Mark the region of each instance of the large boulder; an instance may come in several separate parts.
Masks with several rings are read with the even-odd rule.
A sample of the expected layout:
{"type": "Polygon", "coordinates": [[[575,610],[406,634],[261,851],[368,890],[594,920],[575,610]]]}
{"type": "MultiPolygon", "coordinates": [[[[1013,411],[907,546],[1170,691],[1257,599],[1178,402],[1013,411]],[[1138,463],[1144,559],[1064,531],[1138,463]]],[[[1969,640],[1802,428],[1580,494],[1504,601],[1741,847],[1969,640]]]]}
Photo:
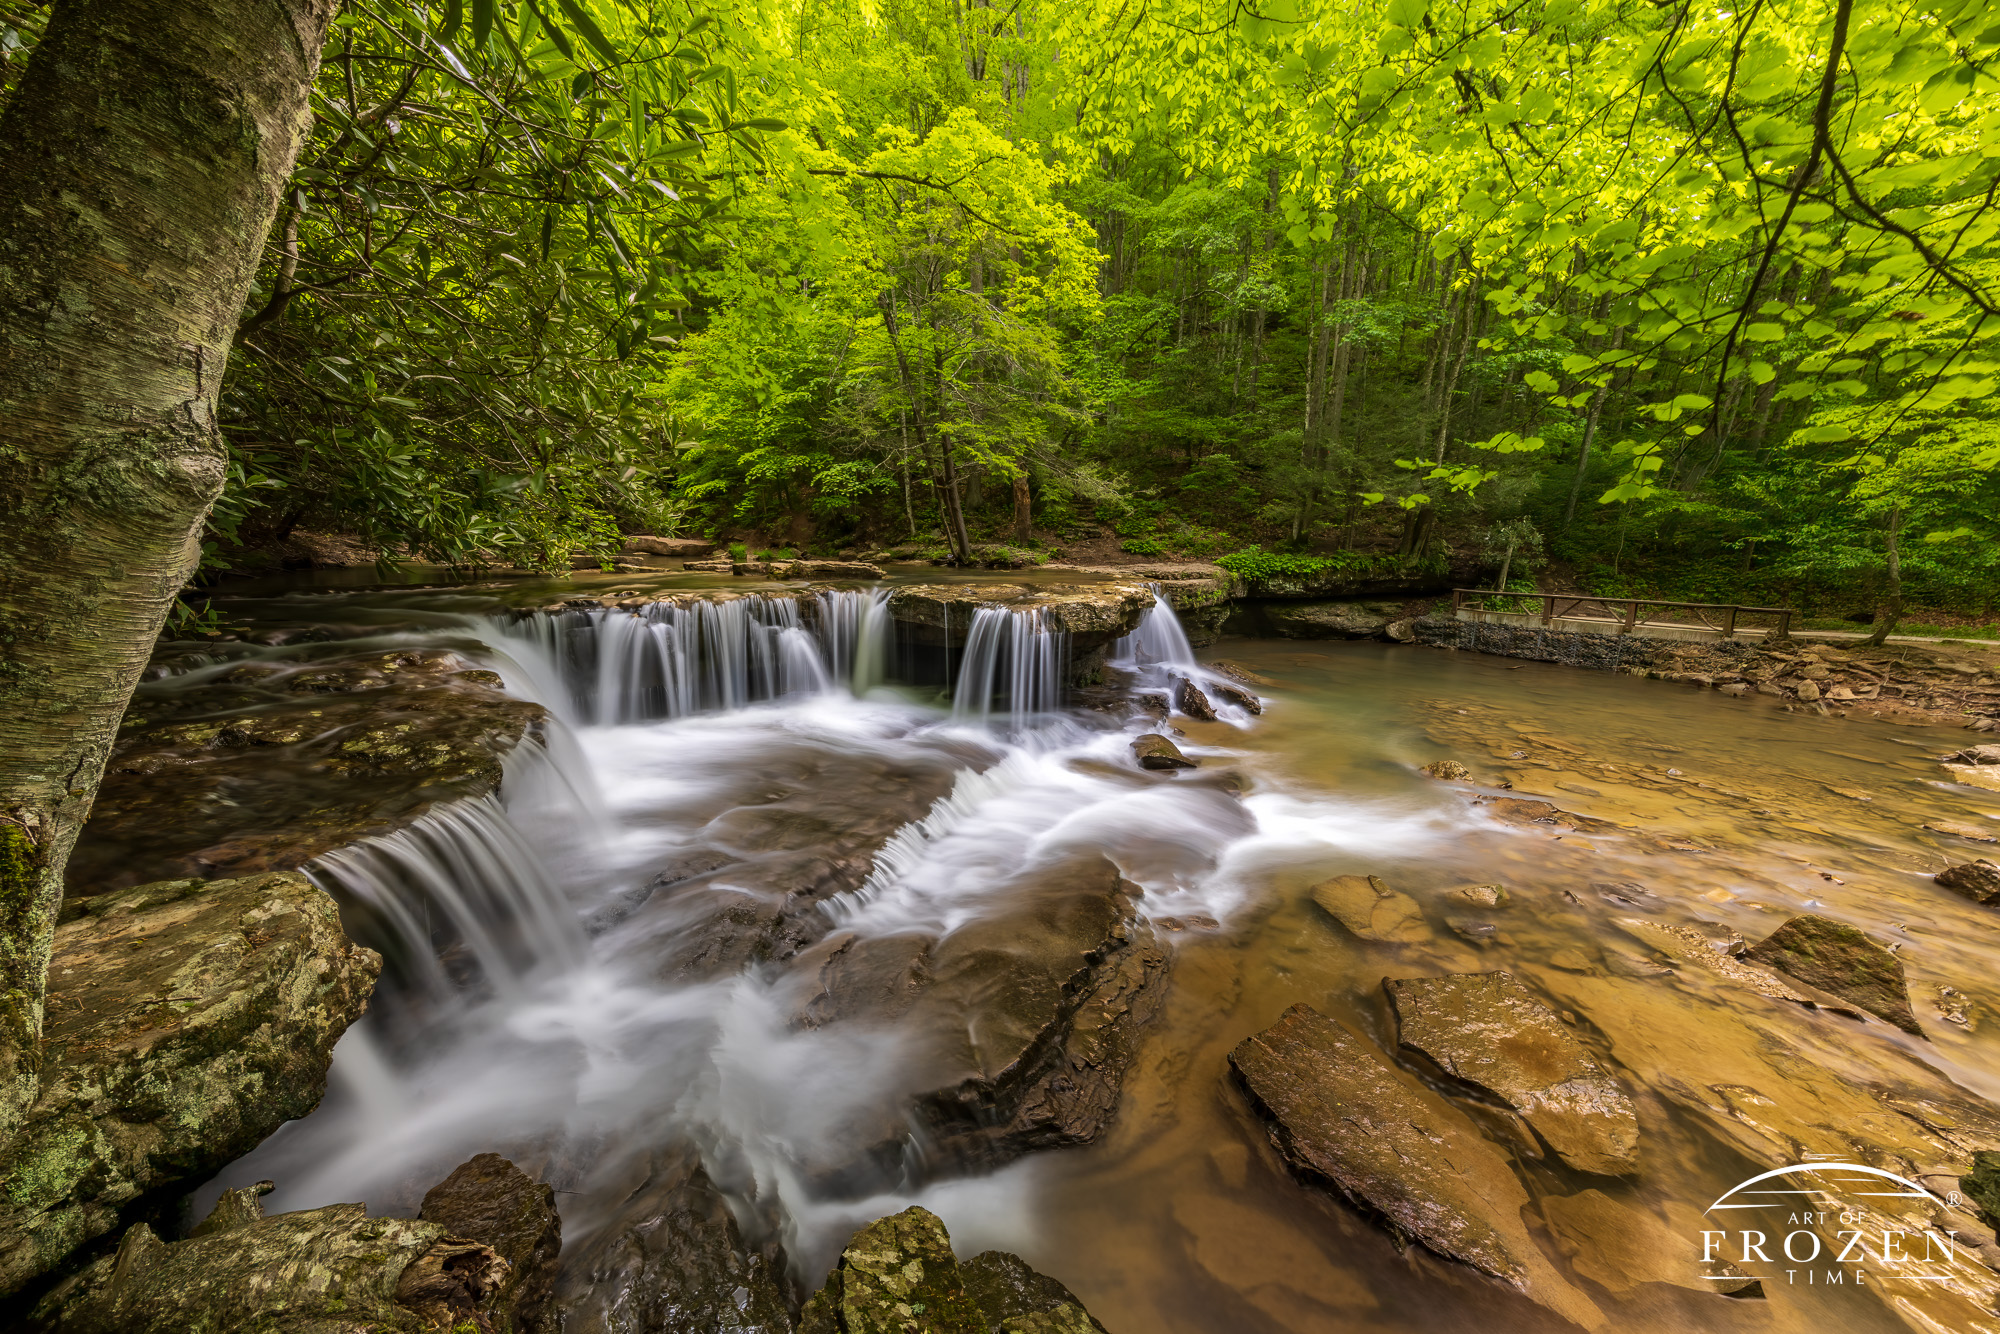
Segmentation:
{"type": "Polygon", "coordinates": [[[1907,985],[1901,960],[1865,933],[1846,923],[1808,913],[1791,919],[1746,953],[1746,958],[1773,968],[1816,989],[1841,998],[1915,1036],[1925,1036],[1909,1005],[1907,985]]]}
{"type": "Polygon", "coordinates": [[[143,683],[128,710],[91,815],[67,867],[70,894],[89,894],[168,877],[223,877],[297,868],[327,851],[407,826],[443,802],[487,796],[500,786],[504,758],[522,744],[539,744],[547,717],[541,706],[503,694],[499,677],[447,652],[409,650],[309,661],[247,663],[197,686],[169,681],[143,683]]]}
{"type": "Polygon", "coordinates": [[[382,963],[379,956],[348,941],[333,900],[300,875],[281,873],[210,882],[187,880],[152,884],[88,899],[57,928],[50,971],[39,1096],[0,1156],[0,1292],[10,1292],[117,1227],[127,1206],[210,1176],[284,1124],[313,1110],[322,1095],[334,1043],[364,1010],[382,963]]]}
{"type": "Polygon", "coordinates": [[[483,1318],[483,1304],[507,1280],[508,1266],[486,1244],[453,1235],[435,1222],[368,1217],[362,1204],[340,1204],[267,1218],[244,1218],[168,1245],[141,1222],[127,1231],[117,1250],[57,1287],[38,1305],[30,1327],[41,1334],[142,1334],[436,1334],[440,1331],[501,1332],[483,1318]]]}
{"type": "Polygon", "coordinates": [[[505,1276],[482,1301],[481,1310],[496,1334],[533,1334],[541,1328],[557,1270],[557,1257],[563,1243],[553,1187],[533,1179],[499,1154],[483,1153],[464,1163],[423,1197],[420,1217],[458,1236],[478,1239],[508,1265],[505,1276]]]}
{"type": "Polygon", "coordinates": [[[650,535],[632,535],[625,538],[623,545],[625,551],[641,554],[674,558],[701,558],[715,550],[716,544],[711,540],[695,538],[666,538],[650,535]]]}
{"type": "Polygon", "coordinates": [[[1384,637],[1388,626],[1396,619],[1399,608],[1395,604],[1330,601],[1305,601],[1301,602],[1272,602],[1261,608],[1273,631],[1279,637],[1301,639],[1370,639],[1384,637]]]}
{"type": "MultiPolygon", "coordinates": [[[[817,947],[818,983],[800,1011],[803,1022],[815,1026],[896,1021],[922,1033],[912,1041],[930,1056],[917,1081],[929,1089],[915,1100],[915,1114],[929,1132],[928,1163],[937,1167],[988,1168],[1030,1151],[1089,1143],[1110,1124],[1142,1034],[1163,1003],[1169,955],[1135,905],[1138,887],[1123,880],[1110,860],[1092,856],[1025,873],[1004,895],[1009,910],[975,918],[937,940],[914,934],[878,936],[835,935],[817,947]]],[[[868,1162],[902,1151],[911,1112],[904,1107],[880,1107],[878,1129],[854,1131],[857,1141],[876,1145],[868,1162]]],[[[861,1162],[835,1171],[831,1180],[867,1167],[861,1162]]]]}
{"type": "Polygon", "coordinates": [[[1103,1328],[1061,1283],[1037,1272],[1010,1252],[986,1252],[962,1264],[957,1261],[943,1223],[922,1207],[913,1207],[862,1228],[849,1243],[821,1289],[806,1300],[797,1334],[1104,1334],[1103,1328]]]}
{"type": "Polygon", "coordinates": [[[1638,1171],[1638,1122],[1631,1100],[1608,1070],[1578,1041],[1555,1013],[1508,972],[1495,972],[1383,981],[1397,1021],[1400,1047],[1428,1059],[1451,1079],[1503,1103],[1521,1116],[1566,1165],[1598,1175],[1625,1175],[1638,1171]]]}
{"type": "Polygon", "coordinates": [[[652,1334],[655,1330],[689,1334],[790,1334],[792,1326],[782,1286],[783,1255],[775,1246],[747,1247],[734,1216],[691,1146],[679,1145],[653,1153],[607,1221],[573,1243],[564,1260],[555,1303],[562,1312],[562,1334],[652,1334]]]}
{"type": "Polygon", "coordinates": [[[1305,1005],[1294,1005],[1276,1025],[1242,1042],[1229,1056],[1236,1076],[1288,1164],[1309,1182],[1329,1184],[1357,1205],[1381,1218],[1393,1232],[1500,1281],[1577,1324],[1595,1328],[1603,1319],[1596,1307],[1557,1272],[1533,1239],[1521,1215],[1529,1200],[1506,1154],[1480,1135],[1467,1115],[1393,1063],[1361,1034],[1305,1005]]]}

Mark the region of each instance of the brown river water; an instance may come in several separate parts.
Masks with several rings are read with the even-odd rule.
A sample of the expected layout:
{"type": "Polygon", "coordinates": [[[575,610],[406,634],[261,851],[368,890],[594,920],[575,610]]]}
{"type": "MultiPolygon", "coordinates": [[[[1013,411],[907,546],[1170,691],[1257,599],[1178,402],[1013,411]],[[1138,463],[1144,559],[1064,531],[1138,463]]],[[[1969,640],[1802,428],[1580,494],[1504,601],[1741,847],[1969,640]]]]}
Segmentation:
{"type": "MultiPolygon", "coordinates": [[[[1507,969],[1552,1003],[1636,1100],[1642,1172],[1634,1179],[1586,1178],[1544,1158],[1495,1111],[1465,1105],[1496,1139],[1515,1134],[1519,1170],[1537,1199],[1601,1190],[1627,1211],[1579,1249],[1538,1217],[1530,1222],[1616,1329],[1639,1331],[1972,1331],[1997,1328],[1991,1283],[1829,1286],[1767,1278],[1762,1300],[1720,1297],[1695,1278],[1705,1208],[1768,1166],[1824,1156],[1942,1174],[1960,1142],[2000,1142],[2000,916],[1931,883],[1936,871],[1994,849],[1923,827],[1941,820],[2000,832],[2000,792],[1964,785],[1936,761],[1967,734],[1807,714],[1661,682],[1394,645],[1228,639],[1200,652],[1257,680],[1262,717],[1173,722],[1204,767],[1189,779],[1107,777],[1130,738],[1109,723],[1055,719],[1033,737],[869,679],[860,655],[782,699],[645,720],[561,704],[532,643],[483,634],[509,689],[548,702],[574,733],[562,782],[511,780],[508,816],[545,867],[509,894],[555,916],[539,947],[486,999],[397,1018],[391,997],[343,1043],[323,1110],[286,1128],[208,1189],[274,1177],[273,1211],[358,1198],[391,1210],[470,1151],[510,1151],[564,1186],[565,1236],[589,1231],[593,1172],[630,1146],[681,1126],[735,1167],[717,1172],[775,1207],[797,1270],[813,1283],[854,1226],[915,1201],[941,1214],[961,1255],[997,1245],[1066,1282],[1113,1334],[1315,1331],[1523,1331],[1574,1328],[1538,1304],[1390,1235],[1350,1205],[1291,1176],[1230,1076],[1229,1051],[1302,1001],[1396,1047],[1382,980],[1507,969]],[[808,794],[815,819],[901,810],[881,774],[932,784],[892,824],[929,811],[933,827],[843,911],[856,931],[949,933],[1003,902],[1028,848],[1104,849],[1134,882],[1174,955],[1163,1012],[1147,1031],[1111,1127],[1087,1147],[1030,1154],[984,1175],[940,1177],[829,1200],[798,1169],[872,1106],[923,1085],[921,1042],[893,1024],[798,1032],[782,974],[672,987],[656,980],[661,927],[581,928],[654,866],[809,773],[836,775],[808,794]],[[1793,914],[1839,917],[1898,950],[1924,1036],[1763,996],[1700,968],[1667,969],[1644,923],[1705,924],[1755,943],[1793,914]],[[1311,886],[1342,874],[1376,875],[1423,907],[1426,938],[1388,944],[1357,939],[1312,903],[1311,886]],[[1491,798],[1544,800],[1583,820],[1526,820],[1491,798]],[[1470,882],[1505,886],[1506,902],[1479,908],[1447,893],[1470,882]],[[1435,781],[1418,767],[1447,758],[1468,766],[1470,780],[1435,781]],[[1240,776],[1241,798],[1203,783],[1224,769],[1240,776]],[[838,777],[865,760],[868,783],[838,777]]],[[[435,597],[436,624],[397,642],[479,639],[477,594],[435,597]]],[[[386,874],[352,859],[320,877],[347,894],[379,891],[386,874]]]]}

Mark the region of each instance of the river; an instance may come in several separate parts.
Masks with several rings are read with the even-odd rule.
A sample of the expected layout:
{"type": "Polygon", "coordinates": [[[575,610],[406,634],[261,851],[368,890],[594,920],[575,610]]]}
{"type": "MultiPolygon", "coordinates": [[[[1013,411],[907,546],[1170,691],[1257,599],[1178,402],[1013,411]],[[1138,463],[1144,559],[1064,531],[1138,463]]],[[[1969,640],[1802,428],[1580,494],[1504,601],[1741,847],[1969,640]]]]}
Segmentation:
{"type": "MultiPolygon", "coordinates": [[[[695,1143],[748,1229],[781,1240],[800,1284],[813,1287],[855,1227],[916,1201],[943,1217],[959,1250],[1011,1249],[1070,1286],[1114,1334],[1565,1329],[1543,1307],[1412,1246],[1289,1175],[1229,1075],[1229,1050],[1304,1001],[1395,1047],[1382,979],[1507,969],[1553,1003],[1612,1061],[1639,1109],[1643,1173],[1613,1186],[1521,1152],[1520,1171],[1539,1195],[1597,1186],[1684,1233],[1712,1200],[1775,1157],[1879,1150],[1921,1168],[1910,1127],[1882,1128],[1881,1087],[2000,1101],[2000,937],[1993,915],[1928,878],[1981,849],[1923,825],[2000,821],[2000,793],[1962,785],[1936,762],[1963,734],[1821,717],[1659,682],[1392,645],[1226,639],[1201,651],[1253,683],[1264,712],[1172,721],[1199,770],[1155,776],[1132,766],[1131,737],[1161,724],[1063,702],[1055,646],[1031,624],[979,626],[957,665],[958,699],[908,681],[875,594],[844,593],[807,620],[737,601],[734,624],[670,625],[613,612],[509,622],[491,607],[526,591],[286,592],[224,605],[232,616],[381,621],[383,643],[457,646],[556,715],[550,747],[512,759],[502,798],[441,810],[405,833],[324,857],[311,869],[392,965],[372,1012],[339,1045],[326,1102],[233,1166],[201,1194],[271,1177],[270,1211],[360,1199],[397,1213],[470,1153],[498,1150],[556,1184],[570,1244],[609,1227],[662,1145],[695,1143]],[[986,1154],[931,1145],[907,1108],[977,1066],[988,1023],[978,990],[830,996],[830,942],[942,942],[1013,931],[1059,876],[1110,857],[1171,963],[1106,1127],[1084,1146],[986,1154]],[[1843,918],[1898,949],[1925,1037],[1773,1001],[1689,970],[1669,974],[1631,921],[1704,922],[1754,941],[1801,911],[1843,918]],[[1341,874],[1377,875],[1424,907],[1423,936],[1398,944],[1356,939],[1311,902],[1310,887],[1341,874]],[[804,947],[786,955],[740,944],[752,911],[798,881],[848,873],[804,947]],[[1490,797],[1542,799],[1608,828],[1509,820],[1490,797]],[[1449,894],[1469,882],[1504,885],[1505,903],[1481,908],[1449,894]],[[1462,761],[1470,781],[1434,781],[1419,765],[1462,761]],[[562,640],[594,617],[587,662],[562,640]],[[429,956],[441,922],[456,943],[441,963],[429,956]]],[[[1952,1327],[1921,1301],[1767,1282],[1763,1301],[1600,1275],[1591,1297],[1622,1330],[1824,1331],[1952,1327]]],[[[1137,673],[1195,670],[1164,609],[1119,652],[1137,673]]]]}

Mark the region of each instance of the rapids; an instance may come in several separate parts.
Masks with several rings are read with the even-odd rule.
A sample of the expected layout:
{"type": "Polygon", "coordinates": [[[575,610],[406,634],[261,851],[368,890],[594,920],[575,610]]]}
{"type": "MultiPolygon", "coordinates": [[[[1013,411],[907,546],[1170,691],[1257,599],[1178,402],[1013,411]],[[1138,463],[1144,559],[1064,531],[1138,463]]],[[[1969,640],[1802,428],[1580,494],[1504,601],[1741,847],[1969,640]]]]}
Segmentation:
{"type": "MultiPolygon", "coordinates": [[[[547,745],[511,757],[502,797],[442,807],[404,831],[326,855],[309,869],[390,964],[370,1015],[343,1039],[321,1109],[279,1132],[198,1194],[271,1177],[270,1212],[361,1198],[379,1211],[410,1212],[426,1186],[473,1152],[500,1151],[556,1184],[569,1246],[608,1225],[656,1148],[691,1140],[751,1234],[777,1237],[809,1288],[856,1226],[917,1201],[942,1215],[962,1253],[1000,1246],[1061,1277],[1112,1331],[1533,1330],[1556,1327],[1542,1309],[1416,1250],[1286,1177],[1227,1077],[1228,1049],[1302,1000],[1384,1037],[1383,976],[1508,967],[1575,1009],[1624,1059],[1648,1136],[1643,1198],[1663,1211],[1702,1206],[1745,1173],[1746,1154],[1704,1126],[1674,1085],[1745,1023],[1802,1051],[1836,1083],[1904,1077],[1919,1061],[1983,1098],[2000,1097],[1996,924],[1929,882],[1951,840],[1921,828],[1932,819],[2000,819],[1995,795],[1953,785],[1928,757],[1959,744],[1957,735],[1801,716],[1649,682],[1391,646],[1230,641],[1216,651],[1264,681],[1265,715],[1171,720],[1201,770],[1169,779],[1137,774],[1129,742],[1164,723],[1065,705],[1062,645],[1028,614],[980,611],[944,692],[904,676],[879,589],[514,618],[463,592],[355,599],[345,612],[397,642],[436,642],[474,655],[559,720],[547,745]],[[1107,855],[1174,957],[1162,1014],[1147,1031],[1111,1127],[1092,1144],[980,1166],[942,1155],[907,1109],[947,1069],[936,1015],[864,1003],[820,1019],[823,950],[762,954],[712,934],[801,875],[841,877],[813,930],[865,943],[938,938],[1006,921],[1046,874],[1107,855]],[[1828,910],[1900,945],[1929,1041],[1799,1012],[1773,1017],[1720,990],[1676,1011],[1637,988],[1645,950],[1616,926],[1621,914],[1698,915],[1755,936],[1805,910],[1828,910]],[[1435,922],[1429,943],[1385,948],[1344,936],[1304,896],[1311,883],[1339,873],[1376,874],[1420,897],[1435,922]],[[1439,757],[1465,760],[1479,781],[1619,823],[1618,834],[1589,836],[1497,821],[1415,768],[1439,757]],[[1504,881],[1509,909],[1450,912],[1438,894],[1465,881],[1504,881]],[[1971,997],[1969,1025],[1939,1022],[1938,987],[1971,997]]],[[[1600,1303],[1628,1330],[1900,1330],[1888,1306],[1794,1288],[1745,1304],[1653,1284],[1600,1303]]],[[[1111,658],[1143,690],[1211,678],[1163,601],[1111,658]]]]}

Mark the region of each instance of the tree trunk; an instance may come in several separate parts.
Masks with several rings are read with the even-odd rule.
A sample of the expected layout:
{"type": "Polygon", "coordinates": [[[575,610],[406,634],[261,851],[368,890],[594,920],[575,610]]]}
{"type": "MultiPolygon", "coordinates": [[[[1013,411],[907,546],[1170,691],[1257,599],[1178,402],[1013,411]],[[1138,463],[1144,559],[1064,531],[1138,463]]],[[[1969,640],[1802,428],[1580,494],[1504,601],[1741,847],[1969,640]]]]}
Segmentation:
{"type": "Polygon", "coordinates": [[[1870,646],[1881,646],[1896,627],[1903,611],[1903,592],[1901,578],[1899,539],[1904,516],[1903,508],[1898,504],[1892,511],[1886,537],[1885,550],[1888,580],[1888,596],[1879,609],[1873,631],[1865,643],[1870,646]]]}
{"type": "Polygon", "coordinates": [[[60,0],[0,123],[0,503],[0,636],[8,658],[0,674],[0,1140],[9,1133],[36,1089],[46,967],[67,856],[88,813],[117,725],[169,608],[198,560],[200,528],[227,472],[214,409],[224,366],[285,183],[312,120],[307,97],[336,0],[60,0]]]}
{"type": "Polygon", "coordinates": [[[1014,535],[1016,542],[1024,546],[1031,541],[1031,495],[1029,481],[1026,472],[1020,472],[1013,478],[1014,535]]]}

